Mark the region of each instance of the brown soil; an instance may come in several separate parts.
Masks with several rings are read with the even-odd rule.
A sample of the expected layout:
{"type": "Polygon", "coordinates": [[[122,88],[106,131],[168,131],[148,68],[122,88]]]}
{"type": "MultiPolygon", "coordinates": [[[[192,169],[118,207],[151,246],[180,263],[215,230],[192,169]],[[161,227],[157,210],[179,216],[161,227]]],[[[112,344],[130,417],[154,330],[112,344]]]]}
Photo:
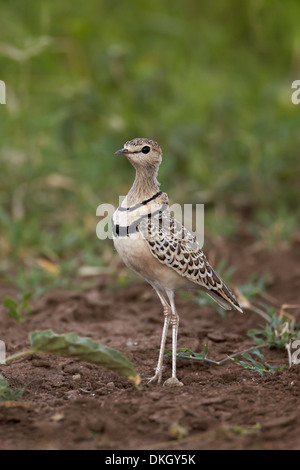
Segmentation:
{"type": "MultiPolygon", "coordinates": [[[[286,367],[284,371],[262,376],[245,370],[239,365],[229,361],[220,366],[178,360],[178,376],[185,384],[179,388],[168,388],[142,380],[142,387],[138,390],[128,380],[94,364],[56,356],[39,354],[1,367],[0,371],[15,390],[27,385],[22,397],[15,401],[0,402],[0,449],[251,449],[298,449],[300,445],[300,387],[299,366],[286,367]]],[[[53,291],[34,302],[34,310],[22,325],[9,318],[5,310],[0,308],[0,338],[5,341],[8,355],[28,349],[28,333],[37,329],[51,329],[58,333],[74,331],[83,336],[87,336],[121,351],[132,361],[143,379],[152,376],[157,359],[162,325],[161,305],[153,290],[143,282],[135,280],[128,286],[117,290],[112,287],[114,279],[101,279],[98,286],[83,292],[53,291]]],[[[247,331],[262,322],[262,318],[251,312],[244,314],[229,312],[224,320],[210,305],[202,307],[177,295],[177,304],[180,315],[179,346],[202,352],[207,341],[211,358],[218,359],[251,346],[253,342],[247,336],[247,331]]],[[[208,255],[214,264],[223,257],[227,257],[229,264],[236,266],[233,282],[242,284],[254,272],[261,275],[268,268],[273,279],[266,292],[275,298],[279,306],[284,303],[297,304],[300,285],[300,243],[296,242],[290,250],[269,254],[254,247],[243,248],[243,244],[230,244],[212,249],[208,255]]],[[[280,350],[266,350],[265,357],[270,364],[279,365],[287,364],[287,353],[280,350]]],[[[13,289],[2,285],[0,292],[1,303],[5,294],[13,294],[13,289]]],[[[164,380],[170,376],[170,358],[165,358],[164,380]]]]}

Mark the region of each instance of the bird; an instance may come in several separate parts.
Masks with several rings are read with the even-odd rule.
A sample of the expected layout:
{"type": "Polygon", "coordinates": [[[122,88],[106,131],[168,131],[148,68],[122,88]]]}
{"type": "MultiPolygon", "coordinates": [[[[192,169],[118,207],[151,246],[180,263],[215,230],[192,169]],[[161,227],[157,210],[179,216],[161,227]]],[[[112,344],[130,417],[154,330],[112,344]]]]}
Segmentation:
{"type": "Polygon", "coordinates": [[[163,360],[168,330],[171,324],[172,336],[172,375],[162,385],[174,387],[184,385],[177,377],[176,370],[177,344],[179,317],[175,303],[175,290],[182,289],[196,288],[205,292],[219,304],[223,309],[243,312],[236,297],[222,279],[210,265],[195,236],[177,220],[172,216],[169,207],[168,195],[160,190],[160,185],[157,179],[158,170],[162,161],[162,150],[156,141],[145,138],[135,138],[124,143],[124,147],[114,153],[118,155],[125,156],[135,169],[135,178],[132,186],[127,195],[114,213],[112,219],[112,235],[114,246],[126,266],[132,270],[150,284],[155,291],[162,305],[164,319],[158,360],[154,375],[147,381],[161,383],[163,371],[163,360]]]}

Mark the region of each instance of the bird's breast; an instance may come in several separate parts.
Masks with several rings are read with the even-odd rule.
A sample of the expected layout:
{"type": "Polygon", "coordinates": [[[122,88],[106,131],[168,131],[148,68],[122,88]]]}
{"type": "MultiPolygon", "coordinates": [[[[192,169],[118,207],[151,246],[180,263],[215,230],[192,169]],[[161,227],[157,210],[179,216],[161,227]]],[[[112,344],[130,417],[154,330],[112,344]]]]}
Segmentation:
{"type": "Polygon", "coordinates": [[[186,286],[187,281],[174,270],[157,260],[153,255],[147,243],[138,229],[139,224],[143,218],[156,214],[161,211],[165,210],[165,203],[157,203],[136,205],[129,208],[121,205],[115,212],[112,219],[113,235],[113,241],[115,247],[126,266],[130,268],[149,282],[153,282],[158,283],[166,288],[173,289],[186,286]]]}

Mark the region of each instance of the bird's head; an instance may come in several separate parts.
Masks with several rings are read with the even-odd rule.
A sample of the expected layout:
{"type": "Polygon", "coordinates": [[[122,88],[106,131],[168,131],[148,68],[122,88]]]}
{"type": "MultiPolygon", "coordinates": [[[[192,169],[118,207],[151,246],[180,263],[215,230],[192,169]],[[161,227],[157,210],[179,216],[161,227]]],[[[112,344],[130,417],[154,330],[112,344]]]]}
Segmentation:
{"type": "Polygon", "coordinates": [[[125,155],[135,168],[158,169],[159,166],[162,160],[162,152],[160,147],[157,142],[148,139],[142,138],[136,138],[132,140],[125,143],[123,148],[114,153],[120,155],[125,155]]]}

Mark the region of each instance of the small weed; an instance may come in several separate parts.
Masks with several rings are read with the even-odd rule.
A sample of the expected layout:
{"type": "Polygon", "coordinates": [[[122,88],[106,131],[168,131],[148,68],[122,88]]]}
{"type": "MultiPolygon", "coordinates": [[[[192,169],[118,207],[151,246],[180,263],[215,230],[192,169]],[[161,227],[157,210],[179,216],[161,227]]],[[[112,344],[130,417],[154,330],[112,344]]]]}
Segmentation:
{"type": "MultiPolygon", "coordinates": [[[[207,358],[208,346],[206,343],[204,353],[197,353],[188,348],[180,348],[177,354],[177,358],[192,360],[209,363],[217,365],[220,365],[229,360],[231,360],[236,363],[240,365],[245,369],[250,371],[259,373],[261,376],[264,373],[274,373],[283,370],[284,366],[279,367],[270,365],[265,361],[262,353],[254,346],[245,351],[241,351],[234,354],[226,357],[218,361],[207,358]],[[260,362],[254,359],[251,354],[258,355],[262,362],[260,362]],[[241,355],[246,361],[237,358],[241,355]]],[[[169,357],[172,355],[170,351],[165,351],[165,355],[169,357]]],[[[268,344],[264,344],[259,347],[266,347],[268,344]]]]}
{"type": "MultiPolygon", "coordinates": [[[[236,359],[232,359],[246,369],[258,372],[262,375],[265,372],[272,372],[280,371],[286,366],[278,367],[271,366],[266,362],[265,362],[263,354],[257,349],[265,347],[271,348],[286,349],[288,353],[289,367],[291,367],[292,363],[290,349],[290,345],[293,339],[300,338],[299,324],[297,327],[294,318],[290,315],[285,315],[283,312],[284,310],[282,305],[279,315],[274,308],[264,305],[265,311],[264,318],[269,318],[265,325],[259,325],[259,328],[248,330],[247,335],[256,343],[256,348],[253,348],[252,352],[259,356],[262,361],[261,363],[252,358],[252,356],[245,351],[241,354],[248,362],[236,359]]],[[[249,303],[250,309],[252,308],[254,312],[259,313],[260,311],[249,303]]]]}
{"type": "MultiPolygon", "coordinates": [[[[260,356],[262,358],[263,362],[256,361],[249,353],[245,352],[240,354],[246,361],[241,360],[236,358],[231,358],[232,360],[240,365],[245,369],[251,371],[256,372],[262,375],[265,373],[274,373],[278,371],[280,371],[284,369],[285,365],[284,365],[279,368],[276,366],[272,366],[267,363],[264,359],[264,357],[261,353],[260,356]]],[[[255,347],[252,351],[252,353],[255,353],[255,347]]]]}
{"type": "Polygon", "coordinates": [[[22,387],[22,388],[15,391],[12,390],[9,385],[6,379],[0,374],[0,402],[5,401],[9,401],[18,399],[23,393],[26,386],[22,387]]]}
{"type": "Polygon", "coordinates": [[[32,296],[32,292],[28,292],[21,295],[21,298],[19,302],[15,300],[9,296],[6,296],[3,301],[3,305],[7,310],[9,317],[14,319],[20,323],[24,322],[28,314],[32,313],[32,308],[28,302],[28,301],[32,296]]]}
{"type": "MultiPolygon", "coordinates": [[[[177,358],[190,359],[198,361],[203,362],[207,360],[208,347],[208,343],[206,343],[204,349],[204,353],[196,353],[190,349],[188,348],[181,348],[179,349],[177,354],[177,358]]],[[[172,355],[171,351],[166,350],[165,353],[166,356],[171,357],[172,355]]]]}
{"type": "Polygon", "coordinates": [[[250,276],[246,283],[239,287],[240,292],[249,300],[252,300],[262,294],[269,283],[270,281],[270,273],[267,271],[260,276],[262,277],[258,277],[255,273],[250,276]]]}
{"type": "Polygon", "coordinates": [[[270,318],[270,321],[264,325],[259,325],[260,327],[256,329],[252,329],[247,332],[248,336],[253,339],[258,346],[262,345],[266,341],[268,346],[277,348],[282,349],[294,339],[296,338],[300,338],[300,332],[297,328],[293,318],[289,318],[284,315],[278,316],[274,308],[268,307],[266,305],[266,309],[270,318]]]}
{"type": "MultiPolygon", "coordinates": [[[[279,367],[270,365],[266,362],[263,354],[260,349],[268,347],[271,348],[287,349],[289,356],[289,366],[291,366],[290,350],[289,346],[292,340],[296,338],[300,338],[300,332],[297,328],[291,316],[290,318],[285,315],[277,315],[275,308],[265,306],[270,320],[259,328],[249,330],[247,334],[250,338],[254,340],[255,345],[246,350],[240,351],[232,355],[226,357],[218,361],[207,358],[208,350],[208,343],[205,344],[204,353],[197,353],[188,348],[182,348],[178,350],[177,358],[192,360],[220,365],[226,361],[231,360],[249,371],[256,372],[262,375],[265,373],[274,373],[278,371],[282,371],[285,367],[285,365],[279,367]],[[258,357],[261,360],[259,361],[252,356],[258,357]]],[[[165,351],[166,356],[171,357],[171,351],[165,351]]]]}

